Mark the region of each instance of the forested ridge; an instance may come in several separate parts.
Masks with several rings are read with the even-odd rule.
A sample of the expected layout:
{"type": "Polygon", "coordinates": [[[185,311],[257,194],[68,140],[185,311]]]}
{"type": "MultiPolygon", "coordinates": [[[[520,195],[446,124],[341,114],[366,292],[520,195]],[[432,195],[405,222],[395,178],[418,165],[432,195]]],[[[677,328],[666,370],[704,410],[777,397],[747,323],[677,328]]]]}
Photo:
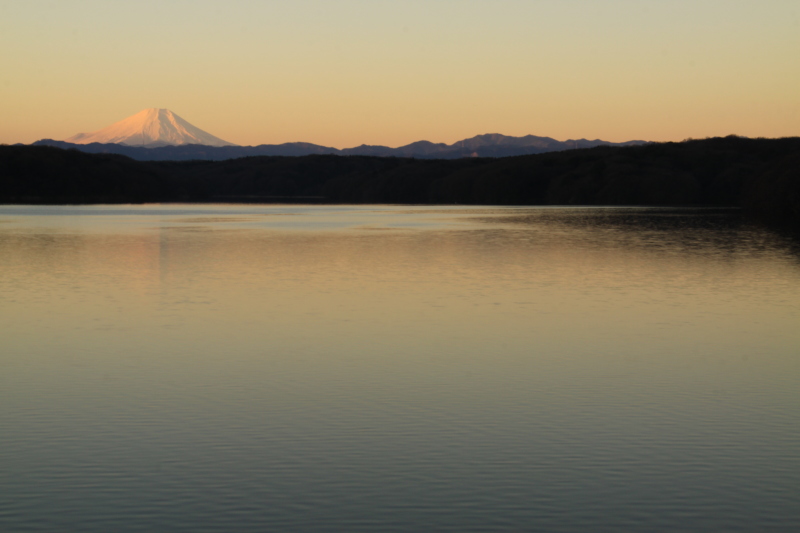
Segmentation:
{"type": "Polygon", "coordinates": [[[135,161],[122,155],[94,154],[45,146],[0,146],[0,203],[99,203],[253,201],[309,201],[337,203],[485,204],[494,205],[607,205],[738,206],[756,214],[796,223],[800,220],[800,138],[752,139],[730,137],[626,147],[600,147],[504,158],[471,158],[440,160],[385,157],[324,155],[251,157],[221,161],[135,161]]]}

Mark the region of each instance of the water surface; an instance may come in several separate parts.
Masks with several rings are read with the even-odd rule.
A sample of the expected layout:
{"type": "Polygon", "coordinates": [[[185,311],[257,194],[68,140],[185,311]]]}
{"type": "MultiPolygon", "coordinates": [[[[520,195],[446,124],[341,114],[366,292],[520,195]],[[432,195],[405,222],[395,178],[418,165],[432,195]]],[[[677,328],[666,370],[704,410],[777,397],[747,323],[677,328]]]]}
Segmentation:
{"type": "Polygon", "coordinates": [[[354,206],[153,205],[145,206],[0,206],[0,530],[7,531],[793,531],[800,530],[800,256],[796,242],[739,220],[735,213],[707,210],[354,206]]]}

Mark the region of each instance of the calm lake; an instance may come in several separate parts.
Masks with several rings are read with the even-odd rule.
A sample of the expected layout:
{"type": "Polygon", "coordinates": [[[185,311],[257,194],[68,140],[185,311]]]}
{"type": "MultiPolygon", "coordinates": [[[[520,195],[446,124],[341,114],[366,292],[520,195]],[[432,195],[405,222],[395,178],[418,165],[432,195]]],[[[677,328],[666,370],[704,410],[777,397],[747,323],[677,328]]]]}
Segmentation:
{"type": "Polygon", "coordinates": [[[734,211],[669,209],[246,205],[148,205],[140,206],[0,206],[0,530],[57,532],[398,531],[546,531],[551,532],[800,531],[800,246],[797,241],[741,221],[734,211]]]}

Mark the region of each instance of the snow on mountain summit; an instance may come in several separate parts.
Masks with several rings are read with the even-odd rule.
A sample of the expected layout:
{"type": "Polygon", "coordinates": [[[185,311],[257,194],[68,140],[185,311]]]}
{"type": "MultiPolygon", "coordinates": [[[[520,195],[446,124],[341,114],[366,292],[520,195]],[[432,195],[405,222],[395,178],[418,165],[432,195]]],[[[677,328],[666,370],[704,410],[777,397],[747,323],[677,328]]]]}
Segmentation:
{"type": "Polygon", "coordinates": [[[93,133],[80,133],[67,139],[66,142],[77,144],[104,143],[110,143],[134,146],[156,147],[160,146],[194,144],[210,146],[237,146],[210,134],[194,126],[168,109],[149,108],[93,133]]]}

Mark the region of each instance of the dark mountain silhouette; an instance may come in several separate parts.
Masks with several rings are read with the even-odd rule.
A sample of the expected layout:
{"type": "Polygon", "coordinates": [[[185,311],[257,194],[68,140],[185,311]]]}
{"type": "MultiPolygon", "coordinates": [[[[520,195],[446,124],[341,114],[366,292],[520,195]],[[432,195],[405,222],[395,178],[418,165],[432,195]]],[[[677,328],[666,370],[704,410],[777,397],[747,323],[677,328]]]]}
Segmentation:
{"type": "Polygon", "coordinates": [[[451,145],[421,141],[397,148],[365,145],[341,150],[308,143],[295,142],[276,145],[242,146],[213,146],[186,144],[173,146],[144,147],[127,144],[105,144],[99,143],[75,144],[47,139],[34,142],[34,146],[54,146],[62,148],[72,148],[89,153],[121,154],[142,161],[221,160],[257,156],[297,156],[326,154],[389,157],[405,157],[425,159],[454,159],[468,157],[507,157],[598,146],[625,146],[642,144],[646,141],[631,141],[623,143],[612,143],[600,140],[578,140],[560,141],[547,137],[526,136],[516,137],[494,134],[486,134],[459,141],[451,145]]]}
{"type": "Polygon", "coordinates": [[[213,161],[136,161],[117,154],[92,154],[46,146],[0,146],[0,203],[76,203],[176,201],[206,202],[223,201],[290,201],[344,203],[482,204],[489,205],[607,205],[732,206],[786,224],[800,226],[800,138],[750,139],[732,136],[678,143],[657,143],[625,147],[603,146],[505,158],[430,159],[368,156],[310,155],[302,157],[265,156],[213,161]]]}

